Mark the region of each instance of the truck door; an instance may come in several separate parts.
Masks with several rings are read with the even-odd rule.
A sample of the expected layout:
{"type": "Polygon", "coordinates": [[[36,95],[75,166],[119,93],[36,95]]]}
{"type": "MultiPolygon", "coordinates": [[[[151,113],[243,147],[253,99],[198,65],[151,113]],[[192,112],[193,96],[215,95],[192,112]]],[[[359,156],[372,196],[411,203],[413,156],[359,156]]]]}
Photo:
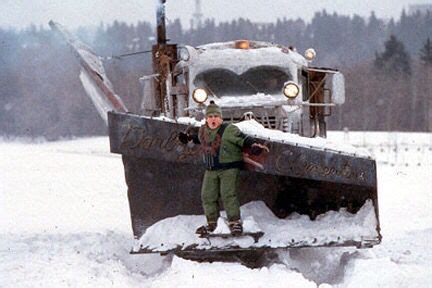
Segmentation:
{"type": "Polygon", "coordinates": [[[311,130],[309,134],[310,137],[326,137],[326,124],[325,117],[330,116],[332,112],[332,107],[338,104],[342,104],[344,101],[344,82],[343,75],[336,70],[325,68],[307,68],[301,72],[305,79],[305,83],[304,87],[307,91],[303,95],[303,105],[309,106],[308,112],[311,130]]]}

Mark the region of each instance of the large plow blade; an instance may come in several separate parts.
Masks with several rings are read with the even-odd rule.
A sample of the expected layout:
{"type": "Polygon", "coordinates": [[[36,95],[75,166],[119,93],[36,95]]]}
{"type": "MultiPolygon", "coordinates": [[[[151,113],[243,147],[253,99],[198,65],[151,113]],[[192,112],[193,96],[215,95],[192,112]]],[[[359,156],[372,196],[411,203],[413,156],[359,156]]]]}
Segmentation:
{"type": "Polygon", "coordinates": [[[207,240],[194,236],[195,228],[205,222],[200,197],[202,178],[204,171],[198,145],[183,145],[177,139],[177,134],[190,126],[184,124],[121,113],[108,113],[111,152],[122,154],[126,178],[133,230],[137,243],[133,253],[170,252],[186,255],[223,251],[238,251],[298,247],[343,246],[369,247],[379,243],[381,239],[378,216],[376,165],[374,160],[338,151],[330,151],[324,148],[310,147],[265,139],[270,151],[263,164],[264,169],[260,171],[242,170],[238,194],[241,204],[243,222],[251,221],[260,226],[265,235],[256,242],[247,237],[207,240]],[[172,231],[165,228],[171,227],[172,231]]]}

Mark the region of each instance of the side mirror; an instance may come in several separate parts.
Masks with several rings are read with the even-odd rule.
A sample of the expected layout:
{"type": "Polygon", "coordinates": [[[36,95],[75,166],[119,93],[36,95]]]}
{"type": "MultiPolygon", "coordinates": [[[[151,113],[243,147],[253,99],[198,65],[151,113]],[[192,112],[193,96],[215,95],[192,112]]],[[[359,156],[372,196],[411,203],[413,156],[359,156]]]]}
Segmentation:
{"type": "Polygon", "coordinates": [[[340,105],[344,103],[345,101],[345,82],[343,74],[339,72],[338,72],[333,75],[331,84],[332,94],[332,102],[335,104],[340,105]]]}
{"type": "Polygon", "coordinates": [[[178,47],[177,50],[177,54],[180,60],[187,61],[189,61],[190,58],[190,54],[187,48],[185,47],[178,47]]]}

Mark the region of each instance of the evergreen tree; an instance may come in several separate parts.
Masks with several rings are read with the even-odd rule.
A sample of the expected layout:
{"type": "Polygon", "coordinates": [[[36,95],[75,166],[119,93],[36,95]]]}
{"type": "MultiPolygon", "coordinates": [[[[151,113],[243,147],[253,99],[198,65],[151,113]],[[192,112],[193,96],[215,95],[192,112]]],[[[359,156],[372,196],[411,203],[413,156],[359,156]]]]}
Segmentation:
{"type": "Polygon", "coordinates": [[[407,15],[403,9],[400,20],[397,26],[398,26],[395,33],[402,42],[405,43],[406,49],[409,51],[413,51],[418,50],[420,46],[421,48],[422,42],[420,41],[424,40],[418,35],[424,35],[421,30],[423,26],[424,18],[418,10],[415,14],[407,15]],[[417,31],[414,34],[413,31],[417,31]]]}
{"type": "Polygon", "coordinates": [[[395,35],[391,35],[389,39],[385,43],[385,51],[382,53],[376,53],[375,66],[378,69],[393,76],[402,75],[411,75],[410,58],[408,54],[405,50],[404,44],[397,39],[395,35]]]}
{"type": "Polygon", "coordinates": [[[430,66],[432,66],[432,45],[429,37],[426,42],[422,48],[420,52],[420,58],[423,64],[430,66]]]}

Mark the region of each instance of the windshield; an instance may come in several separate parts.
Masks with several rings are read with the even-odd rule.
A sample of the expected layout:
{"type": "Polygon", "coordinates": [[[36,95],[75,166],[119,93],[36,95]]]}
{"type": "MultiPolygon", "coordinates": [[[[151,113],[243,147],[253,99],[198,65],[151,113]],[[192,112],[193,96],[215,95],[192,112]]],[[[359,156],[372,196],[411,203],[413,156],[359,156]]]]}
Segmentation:
{"type": "Polygon", "coordinates": [[[257,67],[254,67],[239,75],[232,71],[227,69],[213,69],[198,73],[193,82],[195,86],[207,89],[209,93],[217,97],[228,96],[241,96],[254,95],[258,93],[271,94],[269,95],[281,94],[282,89],[285,82],[292,79],[288,72],[283,71],[280,67],[268,66],[261,66],[257,67]]]}

